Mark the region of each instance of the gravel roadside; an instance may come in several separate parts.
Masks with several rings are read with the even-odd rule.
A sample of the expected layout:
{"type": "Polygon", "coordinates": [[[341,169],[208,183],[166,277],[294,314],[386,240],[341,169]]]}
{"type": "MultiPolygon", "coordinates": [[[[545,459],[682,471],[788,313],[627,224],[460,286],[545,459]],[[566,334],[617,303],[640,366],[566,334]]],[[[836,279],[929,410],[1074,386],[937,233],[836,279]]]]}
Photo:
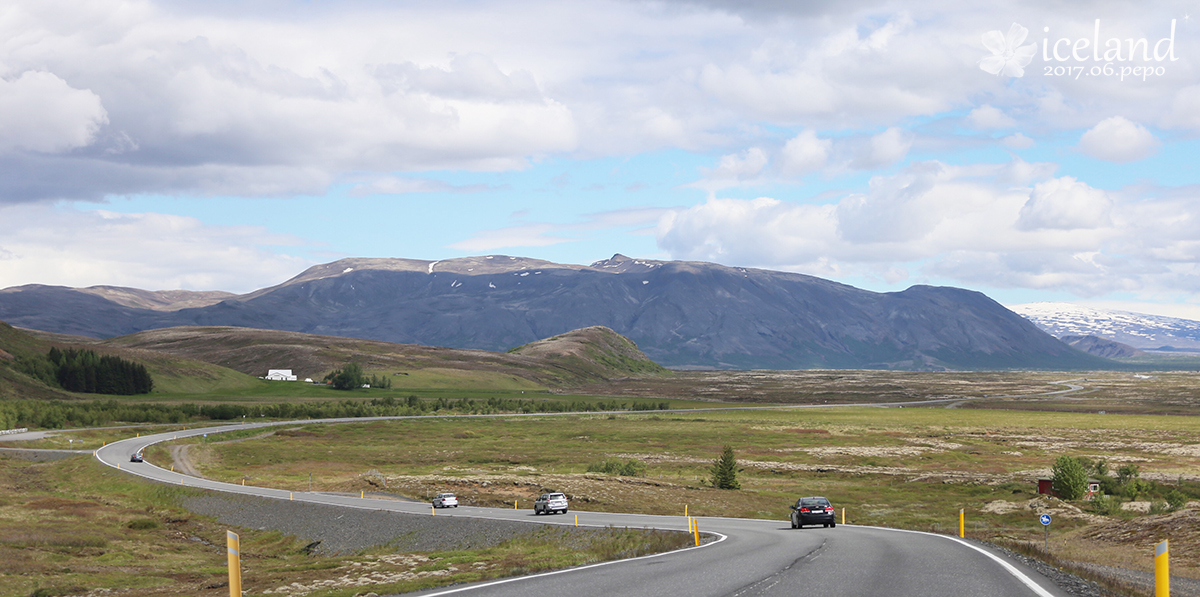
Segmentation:
{"type": "MultiPolygon", "coordinates": [[[[432,551],[488,548],[516,537],[533,533],[543,528],[542,524],[454,517],[439,517],[374,510],[359,510],[319,504],[275,500],[255,497],[212,493],[185,500],[181,505],[194,513],[215,517],[220,523],[262,530],[275,530],[313,542],[321,542],[313,548],[315,552],[325,554],[345,554],[372,547],[389,546],[400,552],[432,551]]],[[[587,533],[590,529],[565,526],[561,528],[571,532],[587,533]]]]}
{"type": "MultiPolygon", "coordinates": [[[[1050,579],[1057,585],[1074,597],[1122,597],[1125,593],[1115,593],[1095,583],[1059,569],[1044,562],[987,542],[975,541],[981,545],[988,547],[1024,564],[1050,579]]],[[[1152,573],[1114,567],[1075,562],[1081,568],[1116,579],[1137,587],[1149,594],[1154,594],[1155,579],[1152,573]]],[[[1171,575],[1171,594],[1176,597],[1200,597],[1200,581],[1171,575]]]]}

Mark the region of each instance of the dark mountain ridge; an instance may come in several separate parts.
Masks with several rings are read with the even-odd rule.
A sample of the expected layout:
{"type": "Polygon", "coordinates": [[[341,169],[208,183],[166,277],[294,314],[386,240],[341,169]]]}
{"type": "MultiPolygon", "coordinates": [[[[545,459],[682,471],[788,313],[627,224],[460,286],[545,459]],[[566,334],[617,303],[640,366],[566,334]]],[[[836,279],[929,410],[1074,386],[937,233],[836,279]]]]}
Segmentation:
{"type": "Polygon", "coordinates": [[[1112,363],[1070,348],[979,292],[944,287],[916,286],[900,292],[875,293],[807,275],[696,262],[637,260],[619,255],[587,266],[556,264],[540,260],[494,255],[431,262],[405,259],[348,259],[313,267],[282,284],[205,306],[168,311],[127,306],[69,288],[28,286],[0,291],[0,318],[16,325],[55,332],[107,337],[178,325],[231,325],[427,345],[500,351],[584,327],[603,325],[633,340],[654,362],[682,368],[866,368],[905,369],[1104,368],[1112,363]]]}

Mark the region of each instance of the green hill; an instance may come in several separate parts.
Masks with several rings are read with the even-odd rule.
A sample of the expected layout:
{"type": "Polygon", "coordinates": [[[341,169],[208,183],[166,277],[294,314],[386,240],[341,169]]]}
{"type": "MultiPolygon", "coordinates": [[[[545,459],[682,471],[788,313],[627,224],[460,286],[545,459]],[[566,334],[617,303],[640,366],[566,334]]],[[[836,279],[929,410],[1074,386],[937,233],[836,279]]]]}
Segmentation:
{"type": "MultiPolygon", "coordinates": [[[[70,398],[70,394],[51,386],[38,378],[35,372],[43,357],[50,348],[49,344],[31,335],[14,328],[6,323],[0,321],[0,399],[26,398],[41,399],[70,398]]],[[[48,368],[43,371],[43,375],[50,373],[48,368]]]]}
{"type": "Polygon", "coordinates": [[[269,369],[290,369],[300,378],[322,379],[328,372],[355,361],[368,373],[389,375],[395,387],[509,389],[535,389],[570,386],[607,379],[662,374],[667,371],[648,359],[631,341],[604,327],[585,328],[501,353],[480,350],[454,349],[239,327],[179,327],[141,332],[104,341],[101,345],[128,350],[135,349],[203,361],[255,376],[264,376],[269,369]]]}
{"type": "Polygon", "coordinates": [[[85,348],[103,355],[113,355],[145,365],[154,381],[154,393],[201,393],[239,390],[263,383],[259,380],[226,368],[195,360],[157,352],[113,346],[93,339],[20,330],[0,321],[0,399],[72,399],[94,396],[69,392],[58,388],[44,358],[51,347],[66,348],[85,348]]]}
{"type": "Polygon", "coordinates": [[[592,326],[534,342],[511,349],[508,353],[535,358],[573,377],[588,381],[602,381],[625,377],[639,377],[669,375],[670,371],[652,361],[629,339],[604,326],[592,326]]]}

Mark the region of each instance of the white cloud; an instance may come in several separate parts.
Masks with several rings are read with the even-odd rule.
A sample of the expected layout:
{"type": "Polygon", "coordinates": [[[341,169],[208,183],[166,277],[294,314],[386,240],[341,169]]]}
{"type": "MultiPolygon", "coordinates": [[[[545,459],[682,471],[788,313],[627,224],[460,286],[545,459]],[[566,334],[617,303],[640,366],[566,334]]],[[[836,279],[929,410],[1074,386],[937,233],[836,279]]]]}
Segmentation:
{"type": "Polygon", "coordinates": [[[1098,159],[1121,163],[1136,161],[1148,157],[1158,151],[1159,141],[1145,127],[1118,116],[1105,119],[1083,134],[1078,147],[1085,153],[1098,159]]]}
{"type": "Polygon", "coordinates": [[[915,166],[896,176],[871,178],[870,191],[865,194],[853,194],[846,197],[839,203],[837,210],[839,229],[842,238],[853,243],[902,242],[918,239],[926,235],[939,221],[943,215],[937,205],[925,204],[928,199],[935,198],[930,192],[946,171],[938,163],[924,163],[915,166]]]}
{"type": "Polygon", "coordinates": [[[1163,123],[1169,125],[1175,125],[1195,129],[1200,128],[1200,85],[1192,85],[1179,90],[1172,99],[1170,109],[1163,123]]]}
{"type": "MultiPolygon", "coordinates": [[[[471,252],[485,252],[498,249],[524,247],[540,247],[582,240],[581,235],[586,235],[596,231],[614,229],[630,229],[631,234],[647,234],[669,210],[664,208],[644,207],[634,207],[584,215],[583,221],[564,224],[541,222],[521,223],[501,228],[478,231],[470,237],[447,246],[454,249],[471,252]]],[[[523,218],[529,214],[526,210],[512,214],[512,218],[523,218]]]]}
{"type": "Polygon", "coordinates": [[[258,226],[208,226],[192,218],[154,213],[124,214],[105,211],[80,211],[37,205],[0,207],[0,288],[31,283],[74,286],[115,285],[155,290],[170,289],[248,291],[284,281],[310,265],[311,261],[278,253],[270,247],[303,245],[303,241],[290,236],[270,234],[258,226]]]}
{"type": "Polygon", "coordinates": [[[1054,164],[1029,164],[1015,159],[1011,164],[952,166],[936,163],[918,163],[893,176],[872,177],[868,191],[849,194],[830,204],[793,203],[765,197],[752,200],[712,198],[701,204],[669,213],[659,222],[658,245],[673,258],[708,260],[729,264],[787,269],[811,274],[841,277],[859,275],[885,280],[940,278],[970,286],[1052,289],[1093,297],[1107,292],[1170,289],[1200,291],[1200,196],[1187,192],[1172,197],[1158,190],[1150,199],[1136,193],[1103,191],[1070,177],[1050,178],[1054,164]],[[1043,180],[1032,186],[1013,186],[1015,179],[1043,180]]]}
{"type": "Polygon", "coordinates": [[[1016,121],[1001,110],[988,104],[985,104],[973,110],[968,115],[968,119],[976,128],[983,129],[1000,129],[1012,127],[1016,125],[1016,121]]]}
{"type": "Polygon", "coordinates": [[[725,180],[729,179],[740,180],[755,178],[761,173],[768,163],[767,154],[760,148],[754,147],[748,149],[740,154],[725,155],[721,157],[716,167],[706,172],[709,177],[716,180],[725,180]]]}
{"type": "Polygon", "coordinates": [[[98,96],[89,90],[75,89],[53,73],[29,70],[12,80],[0,79],[0,152],[19,150],[54,153],[86,146],[91,144],[100,128],[108,122],[107,114],[98,96]]]}
{"type": "Polygon", "coordinates": [[[1028,149],[1033,147],[1037,144],[1032,138],[1028,137],[1019,132],[1005,137],[1001,139],[1001,143],[1010,148],[1015,150],[1028,149]]]}
{"type": "Polygon", "coordinates": [[[1111,225],[1110,214],[1112,202],[1106,193],[1068,176],[1050,180],[1035,185],[1029,199],[1021,209],[1017,227],[1022,230],[1059,230],[1090,229],[1111,225]]]}
{"type": "Polygon", "coordinates": [[[457,193],[473,193],[488,190],[487,185],[470,185],[458,186],[437,180],[424,178],[389,176],[383,176],[355,184],[349,192],[350,196],[363,196],[379,194],[400,194],[442,192],[457,193]]]}
{"type": "Polygon", "coordinates": [[[852,161],[851,166],[858,169],[872,169],[886,166],[896,163],[905,157],[912,145],[912,135],[897,127],[890,127],[884,131],[870,138],[869,142],[862,146],[852,161]]]}
{"type": "Polygon", "coordinates": [[[1058,164],[1047,162],[1039,162],[1029,163],[1015,156],[1012,161],[1002,167],[997,177],[997,182],[1017,186],[1024,187],[1034,182],[1048,179],[1057,171],[1058,164]]]}
{"type": "Polygon", "coordinates": [[[831,140],[818,138],[816,132],[810,129],[806,129],[785,144],[780,154],[780,168],[783,174],[791,176],[802,174],[821,169],[826,165],[833,144],[831,140]]]}
{"type": "Polygon", "coordinates": [[[687,185],[696,188],[704,189],[711,192],[748,183],[757,182],[769,162],[769,157],[763,149],[757,147],[753,147],[736,154],[728,154],[720,157],[717,164],[714,168],[701,168],[702,180],[687,185]]]}
{"type": "MultiPolygon", "coordinates": [[[[237,194],[321,192],[350,173],[393,174],[437,169],[520,170],[549,157],[599,157],[666,149],[729,153],[733,148],[770,147],[763,130],[839,130],[839,140],[989,99],[971,114],[977,126],[1002,127],[1017,119],[1053,130],[1072,129],[1114,113],[1161,126],[1196,126],[1194,81],[1184,74],[1120,86],[1100,76],[1084,81],[1038,77],[1041,89],[1030,90],[979,71],[980,36],[1012,18],[1006,4],[962,11],[960,5],[943,1],[904,6],[819,3],[800,9],[782,2],[747,8],[724,3],[560,2],[552,6],[515,0],[480,4],[351,2],[287,4],[287,10],[234,10],[222,3],[157,3],[123,0],[96,0],[83,6],[63,0],[15,0],[0,21],[2,97],[46,99],[20,111],[0,111],[0,146],[23,155],[0,159],[0,202],[103,197],[114,193],[237,194]],[[288,184],[284,171],[299,175],[302,184],[288,184]]],[[[896,128],[859,154],[838,156],[836,139],[825,164],[869,168],[903,159],[908,146],[896,128]]],[[[1121,36],[1160,38],[1163,11],[1146,9],[1123,20],[1121,36]]],[[[1079,21],[1075,7],[1050,4],[1030,9],[1029,22],[1079,21]]],[[[820,160],[820,147],[796,163],[780,158],[780,171],[810,168],[820,160]]],[[[1191,73],[1186,52],[1170,72],[1191,73]]]]}
{"type": "Polygon", "coordinates": [[[752,264],[807,263],[818,262],[829,248],[839,243],[833,206],[799,205],[764,197],[752,200],[711,198],[703,204],[665,214],[658,225],[658,245],[676,259],[707,260],[725,263],[752,264]]]}

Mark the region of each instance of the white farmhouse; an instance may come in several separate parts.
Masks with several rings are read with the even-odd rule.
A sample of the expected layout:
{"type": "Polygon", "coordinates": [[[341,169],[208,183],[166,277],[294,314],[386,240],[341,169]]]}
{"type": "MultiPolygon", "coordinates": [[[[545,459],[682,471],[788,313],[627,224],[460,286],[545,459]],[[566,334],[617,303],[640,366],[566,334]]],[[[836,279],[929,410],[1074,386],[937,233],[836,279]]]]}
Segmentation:
{"type": "Polygon", "coordinates": [[[264,379],[276,381],[297,381],[297,376],[292,374],[292,370],[288,369],[270,369],[267,375],[264,379]]]}

